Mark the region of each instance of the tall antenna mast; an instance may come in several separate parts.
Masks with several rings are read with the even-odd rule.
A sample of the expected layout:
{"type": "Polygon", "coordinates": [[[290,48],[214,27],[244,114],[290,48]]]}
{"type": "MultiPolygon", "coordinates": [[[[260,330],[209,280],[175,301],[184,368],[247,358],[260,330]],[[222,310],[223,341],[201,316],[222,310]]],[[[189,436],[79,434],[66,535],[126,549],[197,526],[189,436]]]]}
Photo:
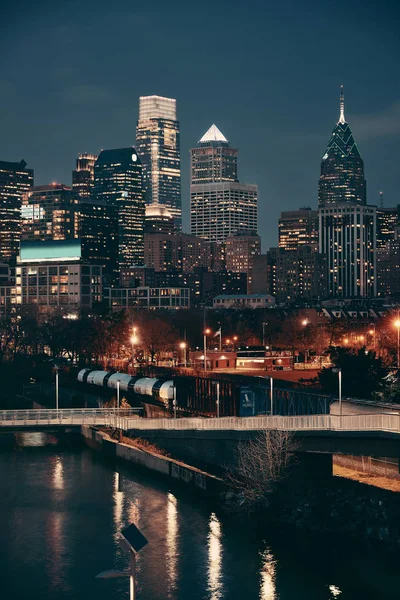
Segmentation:
{"type": "Polygon", "coordinates": [[[339,122],[340,124],[344,124],[345,123],[344,108],[344,89],[343,85],[341,85],[340,98],[340,115],[339,122]]]}
{"type": "Polygon", "coordinates": [[[381,190],[380,195],[380,207],[383,208],[384,202],[383,193],[381,190]]]}

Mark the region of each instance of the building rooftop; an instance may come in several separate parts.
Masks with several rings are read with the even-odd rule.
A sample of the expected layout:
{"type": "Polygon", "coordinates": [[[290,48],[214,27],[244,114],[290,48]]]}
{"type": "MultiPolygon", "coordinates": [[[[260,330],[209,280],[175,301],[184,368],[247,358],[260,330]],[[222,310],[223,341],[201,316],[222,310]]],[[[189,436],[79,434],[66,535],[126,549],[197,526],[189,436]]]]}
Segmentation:
{"type": "Polygon", "coordinates": [[[199,141],[199,143],[217,142],[228,143],[228,141],[222,133],[214,123],[203,136],[199,141]]]}
{"type": "Polygon", "coordinates": [[[163,217],[172,219],[173,218],[168,208],[161,204],[153,203],[154,204],[147,205],[146,208],[146,218],[153,217],[163,217]]]}

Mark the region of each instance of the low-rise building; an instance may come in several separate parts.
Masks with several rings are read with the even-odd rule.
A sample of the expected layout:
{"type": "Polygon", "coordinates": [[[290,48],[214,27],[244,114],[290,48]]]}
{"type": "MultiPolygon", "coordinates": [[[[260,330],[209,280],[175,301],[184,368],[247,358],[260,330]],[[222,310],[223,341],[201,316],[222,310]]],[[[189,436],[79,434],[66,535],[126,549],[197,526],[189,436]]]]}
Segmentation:
{"type": "Polygon", "coordinates": [[[127,288],[104,288],[103,295],[104,300],[108,303],[112,311],[116,312],[133,308],[150,309],[188,309],[190,306],[190,289],[186,288],[170,288],[131,287],[127,288]]]}
{"type": "Polygon", "coordinates": [[[20,248],[20,255],[17,262],[15,281],[15,298],[17,306],[35,304],[45,313],[47,309],[91,307],[93,303],[101,301],[102,295],[101,289],[102,283],[102,266],[85,263],[81,257],[82,253],[80,240],[63,240],[59,241],[38,242],[22,241],[20,248]]]}
{"type": "Polygon", "coordinates": [[[275,299],[268,294],[243,294],[239,295],[218,295],[213,300],[213,309],[241,309],[248,308],[252,309],[263,308],[268,308],[275,305],[275,299]]]}

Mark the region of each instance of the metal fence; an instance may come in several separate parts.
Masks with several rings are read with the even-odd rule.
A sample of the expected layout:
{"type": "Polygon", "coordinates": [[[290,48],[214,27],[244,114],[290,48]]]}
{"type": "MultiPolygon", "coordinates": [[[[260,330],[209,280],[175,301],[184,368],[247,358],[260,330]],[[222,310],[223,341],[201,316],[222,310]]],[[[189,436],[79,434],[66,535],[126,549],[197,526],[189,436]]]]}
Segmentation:
{"type": "Polygon", "coordinates": [[[308,430],[363,431],[383,431],[400,433],[400,414],[368,414],[366,415],[350,415],[346,416],[332,415],[282,416],[235,417],[211,418],[146,419],[132,420],[128,418],[124,418],[114,415],[115,425],[124,429],[153,430],[157,429],[180,430],[196,429],[201,430],[252,430],[275,429],[295,431],[308,430]]]}
{"type": "Polygon", "coordinates": [[[134,416],[138,421],[138,413],[142,409],[119,409],[115,408],[95,409],[79,409],[39,409],[17,410],[6,410],[0,411],[0,427],[20,426],[63,425],[108,425],[113,426],[116,417],[121,418],[125,418],[131,422],[134,421],[134,416]]]}

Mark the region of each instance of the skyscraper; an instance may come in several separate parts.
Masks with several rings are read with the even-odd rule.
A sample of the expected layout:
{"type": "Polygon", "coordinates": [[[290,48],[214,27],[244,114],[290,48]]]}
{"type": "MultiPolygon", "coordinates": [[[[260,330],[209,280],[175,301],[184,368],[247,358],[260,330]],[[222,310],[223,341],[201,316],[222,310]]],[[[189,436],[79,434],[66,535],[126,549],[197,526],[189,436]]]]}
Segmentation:
{"type": "Polygon", "coordinates": [[[322,158],[318,192],[318,206],[327,206],[331,204],[348,203],[366,204],[366,182],[364,176],[364,165],[350,128],[344,117],[344,97],[343,86],[341,86],[340,101],[340,113],[339,120],[334,128],[326,150],[322,158]]]}
{"type": "Polygon", "coordinates": [[[144,256],[144,234],[145,204],[142,181],[142,166],[134,147],[120,149],[103,150],[96,161],[94,169],[94,193],[95,199],[114,205],[118,210],[118,263],[119,269],[143,264],[144,256]]]}
{"type": "Polygon", "coordinates": [[[97,159],[97,155],[85,153],[80,153],[76,162],[76,168],[72,173],[72,189],[82,198],[88,198],[92,195],[94,180],[94,166],[97,159]]]}
{"type": "Polygon", "coordinates": [[[0,161],[0,256],[2,260],[11,261],[15,261],[18,254],[21,230],[21,211],[22,195],[30,189],[33,185],[34,174],[32,169],[26,169],[26,162],[22,160],[19,162],[12,162],[0,161]]]}
{"type": "Polygon", "coordinates": [[[239,183],[237,169],[237,160],[238,150],[230,147],[228,141],[218,128],[213,124],[199,141],[199,146],[191,150],[191,177],[190,200],[191,234],[213,241],[221,242],[240,231],[257,231],[257,203],[258,189],[256,185],[239,183]]]}
{"type": "Polygon", "coordinates": [[[316,210],[312,210],[308,206],[295,211],[283,211],[279,220],[279,247],[289,251],[296,251],[300,246],[308,245],[314,248],[318,248],[318,214],[316,210]]]}
{"type": "Polygon", "coordinates": [[[136,149],[141,161],[143,169],[143,180],[147,204],[163,205],[168,209],[176,221],[177,228],[181,230],[181,181],[180,158],[180,128],[176,113],[176,100],[153,95],[139,98],[139,117],[136,130],[136,149]]]}
{"type": "Polygon", "coordinates": [[[327,255],[328,291],[329,295],[349,298],[375,296],[377,291],[376,280],[376,207],[366,205],[366,186],[363,163],[349,126],[345,120],[343,90],[342,86],[340,97],[340,118],[334,129],[321,163],[321,174],[319,182],[319,210],[319,252],[327,255]]]}
{"type": "Polygon", "coordinates": [[[47,185],[33,187],[28,192],[23,195],[21,211],[21,239],[26,240],[38,240],[42,241],[51,240],[68,240],[78,237],[77,224],[75,215],[78,202],[77,194],[68,186],[56,183],[47,185]]]}

